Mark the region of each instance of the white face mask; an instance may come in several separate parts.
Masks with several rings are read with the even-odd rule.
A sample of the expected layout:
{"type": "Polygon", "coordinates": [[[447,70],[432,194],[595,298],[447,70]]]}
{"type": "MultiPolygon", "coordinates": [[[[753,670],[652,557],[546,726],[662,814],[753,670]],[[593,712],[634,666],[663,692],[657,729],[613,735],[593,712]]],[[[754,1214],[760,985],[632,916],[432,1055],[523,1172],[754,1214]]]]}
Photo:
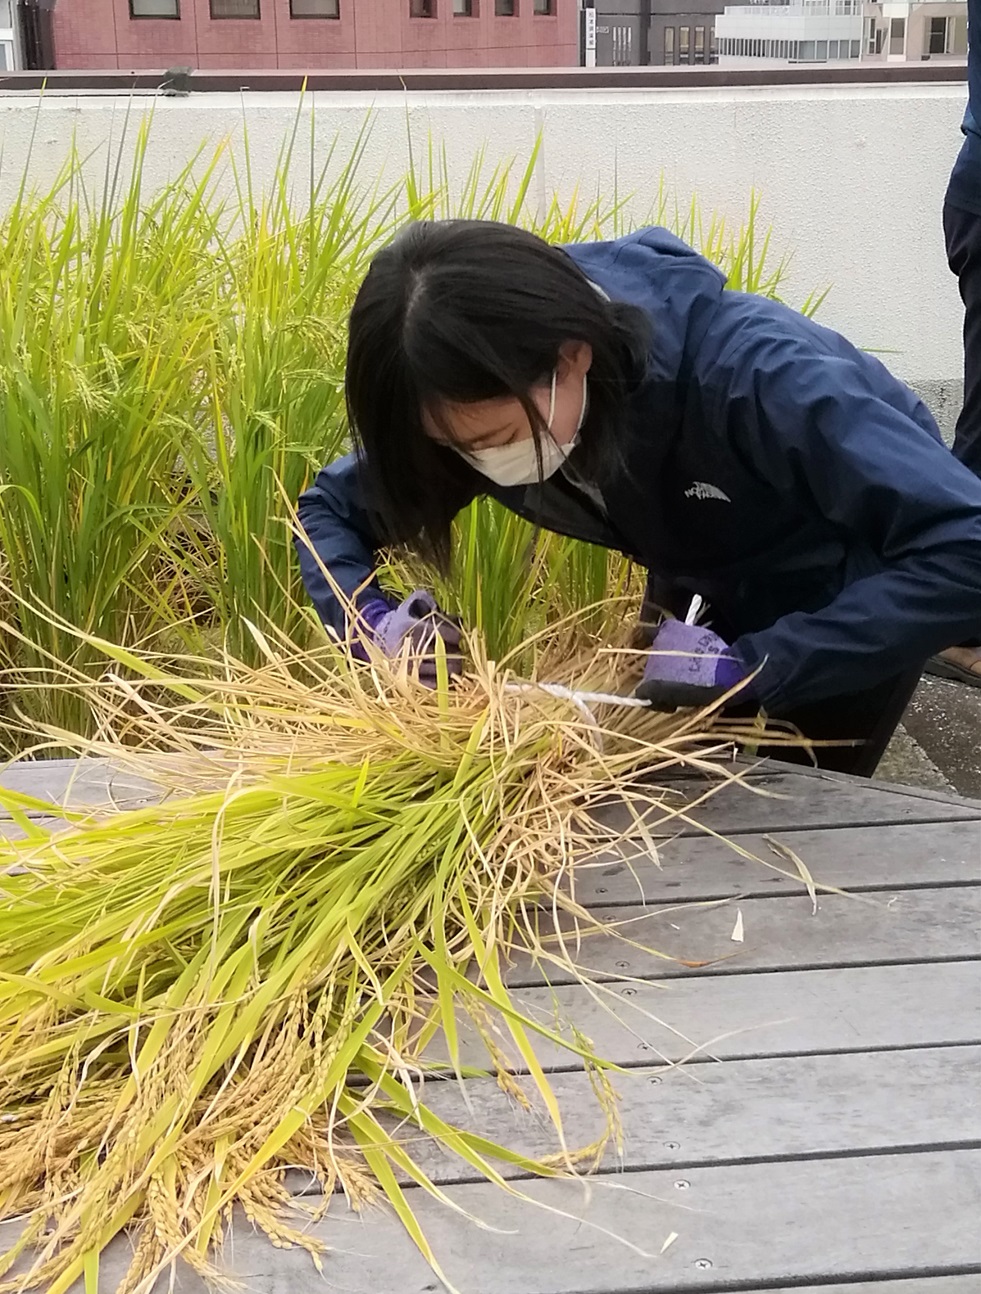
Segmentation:
{"type": "MultiPolygon", "coordinates": [[[[463,453],[482,475],[502,486],[530,485],[539,482],[539,463],[534,436],[511,444],[463,453]]],[[[582,405],[576,429],[569,443],[558,445],[550,434],[555,409],[557,370],[552,374],[549,410],[545,434],[541,441],[541,479],[548,479],[560,468],[577,445],[587,409],[587,378],[584,373],[582,405]]]]}

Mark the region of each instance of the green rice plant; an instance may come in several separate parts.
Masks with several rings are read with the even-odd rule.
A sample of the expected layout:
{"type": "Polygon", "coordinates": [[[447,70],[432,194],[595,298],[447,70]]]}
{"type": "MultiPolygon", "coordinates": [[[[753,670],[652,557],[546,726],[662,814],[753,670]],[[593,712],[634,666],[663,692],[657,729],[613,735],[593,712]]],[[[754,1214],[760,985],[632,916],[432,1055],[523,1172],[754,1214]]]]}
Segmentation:
{"type": "MultiPolygon", "coordinates": [[[[600,929],[565,884],[575,858],[603,837],[591,810],[619,792],[657,805],[659,792],[637,788],[635,774],[697,756],[701,720],[611,708],[595,718],[491,665],[473,640],[474,672],[464,685],[426,690],[410,679],[408,660],[357,665],[334,645],[303,651],[283,636],[254,634],[263,662],[253,668],[225,654],[172,663],[89,637],[108,671],[98,685],[78,670],[54,670],[34,686],[82,688],[98,721],[98,742],[49,729],[43,736],[159,783],[171,796],[153,807],[68,814],[69,829],[49,834],[28,813],[65,811],[11,791],[0,791],[0,803],[25,830],[25,840],[0,844],[0,1219],[20,1218],[23,1234],[0,1262],[0,1291],[63,1293],[81,1277],[95,1291],[101,1250],[126,1226],[134,1230],[133,1260],[121,1290],[141,1294],[180,1255],[205,1277],[216,1275],[211,1258],[235,1203],[277,1244],[301,1244],[320,1262],[318,1243],[297,1226],[304,1207],[283,1182],[287,1166],[313,1173],[327,1207],[338,1186],[356,1207],[382,1194],[437,1272],[439,1264],[414,1216],[406,1181],[450,1204],[413,1155],[412,1138],[428,1134],[499,1188],[524,1196],[499,1170],[504,1163],[536,1175],[573,1174],[597,1161],[606,1142],[577,1147],[533,1048],[538,1037],[561,1046],[590,1071],[613,1138],[619,1135],[609,1069],[574,1029],[530,1017],[508,991],[504,970],[512,947],[529,947],[544,964],[572,968],[565,942],[546,942],[536,899],[571,921],[569,943],[600,929]],[[491,1073],[518,1095],[522,1069],[552,1118],[555,1154],[532,1160],[469,1129],[446,1124],[425,1103],[413,1075],[491,1073]],[[462,1023],[487,1053],[479,1069],[463,1057],[462,1023]]],[[[594,653],[586,674],[608,685],[621,669],[617,658],[594,653]]],[[[575,683],[564,654],[542,665],[575,683]]]]}
{"type": "MultiPolygon", "coordinates": [[[[335,142],[318,162],[317,114],[310,114],[309,164],[304,173],[299,111],[269,191],[256,191],[247,133],[240,158],[223,144],[197,151],[171,183],[151,195],[142,178],[152,122],[147,118],[109,149],[101,189],[87,181],[89,161],[72,148],[57,183],[45,194],[20,193],[0,224],[0,561],[19,600],[11,615],[25,637],[0,643],[0,659],[29,677],[55,659],[95,670],[99,661],[61,623],[128,645],[149,641],[174,653],[205,653],[223,640],[240,659],[259,659],[245,622],[273,623],[298,640],[308,630],[286,508],[320,465],[348,448],[342,389],[346,315],[371,256],[410,218],[453,215],[520,222],[555,242],[619,235],[629,228],[636,195],[542,195],[537,184],[541,138],[526,161],[490,164],[481,150],[458,185],[451,178],[447,155],[431,141],[420,164],[413,153],[401,183],[385,188],[363,171],[370,120],[346,152],[335,142]],[[48,620],[33,604],[54,607],[60,619],[48,620]]],[[[631,578],[623,561],[557,536],[536,536],[528,525],[484,500],[459,519],[454,574],[439,590],[448,607],[483,634],[488,651],[497,659],[575,608],[618,604],[631,578]]],[[[717,219],[704,222],[697,202],[673,209],[662,181],[650,216],[674,227],[727,269],[732,286],[774,295],[780,290],[786,261],[772,261],[769,231],[758,231],[758,197],[737,233],[717,219]]],[[[86,729],[85,702],[75,693],[26,689],[7,703],[71,731],[86,729]]],[[[428,577],[399,556],[395,587],[428,577]]]]}
{"type": "MultiPolygon", "coordinates": [[[[203,174],[192,180],[193,161],[170,185],[149,199],[141,191],[148,128],[144,123],[135,142],[133,178],[123,190],[110,168],[101,202],[93,211],[81,181],[81,160],[74,150],[51,193],[33,201],[23,192],[0,224],[0,547],[24,636],[17,649],[17,662],[27,676],[50,656],[79,664],[87,654],[86,645],[31,609],[38,600],[55,609],[66,623],[120,640],[131,640],[152,625],[170,523],[183,506],[179,491],[180,429],[200,414],[203,369],[209,344],[212,259],[209,248],[222,215],[210,189],[217,155],[205,160],[203,174]]],[[[80,724],[79,711],[61,719],[80,724]]]]}
{"type": "Polygon", "coordinates": [[[367,189],[358,179],[367,127],[334,174],[336,142],[301,198],[288,187],[296,144],[296,127],[281,152],[273,192],[256,195],[249,166],[247,136],[244,172],[232,162],[237,194],[234,227],[216,242],[213,311],[215,323],[206,379],[208,415],[204,431],[189,429],[185,465],[196,508],[184,542],[189,586],[202,590],[214,620],[237,655],[255,660],[255,643],[243,627],[248,619],[268,619],[295,636],[307,621],[298,609],[299,577],[282,500],[296,498],[312,471],[349,448],[342,391],[347,316],[371,251],[392,236],[396,193],[367,189]]]}
{"type": "Polygon", "coordinates": [[[455,520],[453,531],[453,563],[448,575],[430,569],[407,553],[390,553],[379,574],[382,585],[399,599],[406,596],[420,584],[432,589],[441,607],[478,635],[490,659],[501,660],[546,621],[542,605],[544,547],[542,535],[535,527],[488,497],[473,501],[455,520]]]}
{"type": "Polygon", "coordinates": [[[549,619],[561,621],[571,616],[579,616],[581,625],[586,632],[602,635],[615,634],[617,621],[625,615],[624,602],[636,609],[643,592],[642,574],[629,559],[600,547],[556,535],[548,535],[543,561],[548,573],[545,600],[549,619]]]}

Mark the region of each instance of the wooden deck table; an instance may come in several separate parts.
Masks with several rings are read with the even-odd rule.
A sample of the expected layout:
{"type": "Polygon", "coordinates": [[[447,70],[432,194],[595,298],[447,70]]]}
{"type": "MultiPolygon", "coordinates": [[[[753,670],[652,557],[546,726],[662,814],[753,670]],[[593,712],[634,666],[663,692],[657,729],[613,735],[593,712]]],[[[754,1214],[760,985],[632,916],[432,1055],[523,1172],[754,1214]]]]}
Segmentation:
{"type": "MultiPolygon", "coordinates": [[[[671,954],[712,963],[701,970],[655,959],[606,936],[583,944],[582,963],[603,979],[610,1012],[580,985],[553,975],[551,988],[529,958],[517,960],[510,979],[527,1008],[551,1020],[554,995],[600,1054],[629,1068],[614,1081],[623,1101],[624,1159],[609,1155],[599,1174],[583,1182],[527,1180],[520,1186],[548,1210],[532,1207],[479,1180],[435,1145],[418,1153],[459,1205],[491,1227],[482,1230],[414,1189],[413,1202],[444,1269],[461,1294],[650,1294],[810,1290],[817,1294],[981,1294],[981,803],[771,764],[746,772],[746,785],[727,787],[698,808],[702,825],[793,872],[793,864],[773,854],[767,836],[792,849],[818,882],[850,892],[820,895],[816,913],[803,883],[772,871],[691,826],[658,850],[661,858],[603,856],[577,877],[578,898],[613,922],[632,917],[631,936],[671,954]]],[[[339,1198],[317,1230],[331,1247],[322,1281],[301,1251],[276,1249],[243,1222],[233,1228],[225,1256],[243,1289],[261,1294],[301,1294],[326,1288],[349,1294],[430,1294],[443,1288],[395,1220],[382,1209],[355,1216],[339,1198]]],[[[551,1147],[542,1118],[518,1110],[490,1079],[468,1081],[470,1111],[455,1083],[426,1080],[426,1098],[441,1115],[533,1152],[551,1147]]],[[[8,771],[3,781],[40,796],[95,804],[106,798],[106,769],[54,761],[8,771]]],[[[600,1129],[600,1114],[570,1055],[544,1045],[540,1051],[566,1114],[569,1142],[586,1143],[600,1129]]],[[[101,1288],[111,1292],[124,1267],[129,1246],[119,1241],[103,1259],[101,1288]]],[[[110,790],[117,802],[143,803],[151,788],[116,776],[110,790]]],[[[710,782],[688,777],[669,783],[678,798],[703,794],[710,782]]],[[[202,1285],[185,1270],[177,1288],[198,1294],[202,1285]]]]}

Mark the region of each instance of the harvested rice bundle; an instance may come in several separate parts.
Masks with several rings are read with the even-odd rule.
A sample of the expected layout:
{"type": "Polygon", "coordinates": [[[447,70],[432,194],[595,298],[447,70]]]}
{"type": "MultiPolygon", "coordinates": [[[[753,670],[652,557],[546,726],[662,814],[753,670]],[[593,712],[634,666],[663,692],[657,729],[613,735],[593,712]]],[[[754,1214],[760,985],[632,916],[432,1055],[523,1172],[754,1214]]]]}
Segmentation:
{"type": "MultiPolygon", "coordinates": [[[[535,1035],[545,1035],[582,1057],[616,1137],[616,1105],[604,1063],[580,1036],[527,1017],[510,997],[503,978],[510,948],[539,944],[537,902],[560,906],[588,927],[568,880],[572,862],[598,840],[590,806],[616,792],[636,791],[637,772],[695,757],[697,721],[605,707],[603,727],[574,703],[509,683],[506,672],[481,658],[465,684],[426,691],[399,669],[357,666],[334,646],[303,655],[256,632],[267,663],[255,670],[231,659],[182,661],[176,673],[153,659],[99,643],[113,669],[98,685],[75,678],[98,717],[100,737],[76,748],[151,779],[167,792],[159,804],[85,815],[5,791],[0,799],[26,836],[2,845],[0,904],[0,1217],[24,1220],[22,1239],[3,1259],[1,1290],[65,1291],[82,1275],[95,1289],[99,1253],[124,1226],[135,1228],[136,1246],[123,1291],[145,1290],[178,1255],[206,1276],[216,1276],[214,1250],[236,1202],[275,1244],[303,1244],[319,1264],[318,1248],[297,1223],[310,1201],[292,1199],[283,1177],[288,1165],[310,1171],[322,1188],[321,1209],[339,1187],[354,1206],[384,1194],[438,1272],[401,1184],[410,1180],[445,1200],[399,1135],[400,1124],[428,1134],[507,1191],[495,1163],[511,1162],[537,1174],[568,1173],[596,1160],[604,1146],[568,1146],[559,1109],[534,1052],[535,1035]],[[515,1066],[528,1071],[554,1123],[557,1155],[536,1162],[440,1120],[421,1099],[417,1079],[436,1064],[424,1055],[437,1030],[459,1077],[459,1013],[468,1014],[487,1047],[487,1069],[516,1094],[515,1066]],[[49,834],[29,813],[68,816],[69,828],[49,834]]],[[[608,684],[619,663],[598,655],[590,663],[589,682],[608,684]]],[[[71,735],[51,730],[47,740],[65,745],[71,735]]],[[[546,955],[568,960],[562,944],[546,955]]]]}

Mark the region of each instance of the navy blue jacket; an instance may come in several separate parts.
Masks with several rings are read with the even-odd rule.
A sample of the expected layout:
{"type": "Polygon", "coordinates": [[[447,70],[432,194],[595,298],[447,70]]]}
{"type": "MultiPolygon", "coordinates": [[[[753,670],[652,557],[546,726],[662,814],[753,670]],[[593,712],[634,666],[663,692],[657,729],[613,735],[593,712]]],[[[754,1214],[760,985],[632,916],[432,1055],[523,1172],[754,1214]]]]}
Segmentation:
{"type": "MultiPolygon", "coordinates": [[[[498,487],[449,450],[459,482],[459,507],[483,492],[544,526],[620,550],[687,594],[699,593],[712,605],[712,623],[751,668],[763,665],[755,690],[770,714],[778,715],[805,703],[860,691],[922,663],[932,653],[981,631],[981,481],[950,455],[924,405],[877,361],[835,334],[776,302],[724,289],[722,273],[671,234],[653,227],[616,241],[572,246],[566,252],[612,298],[640,305],[652,320],[652,337],[645,379],[632,397],[629,419],[620,431],[624,469],[601,487],[607,517],[558,473],[540,486],[498,487]]],[[[322,561],[348,596],[370,577],[379,533],[361,493],[356,461],[350,456],[325,467],[299,502],[299,518],[322,561]]],[[[306,586],[323,620],[343,634],[343,614],[312,556],[301,543],[299,551],[306,586]]]]}

